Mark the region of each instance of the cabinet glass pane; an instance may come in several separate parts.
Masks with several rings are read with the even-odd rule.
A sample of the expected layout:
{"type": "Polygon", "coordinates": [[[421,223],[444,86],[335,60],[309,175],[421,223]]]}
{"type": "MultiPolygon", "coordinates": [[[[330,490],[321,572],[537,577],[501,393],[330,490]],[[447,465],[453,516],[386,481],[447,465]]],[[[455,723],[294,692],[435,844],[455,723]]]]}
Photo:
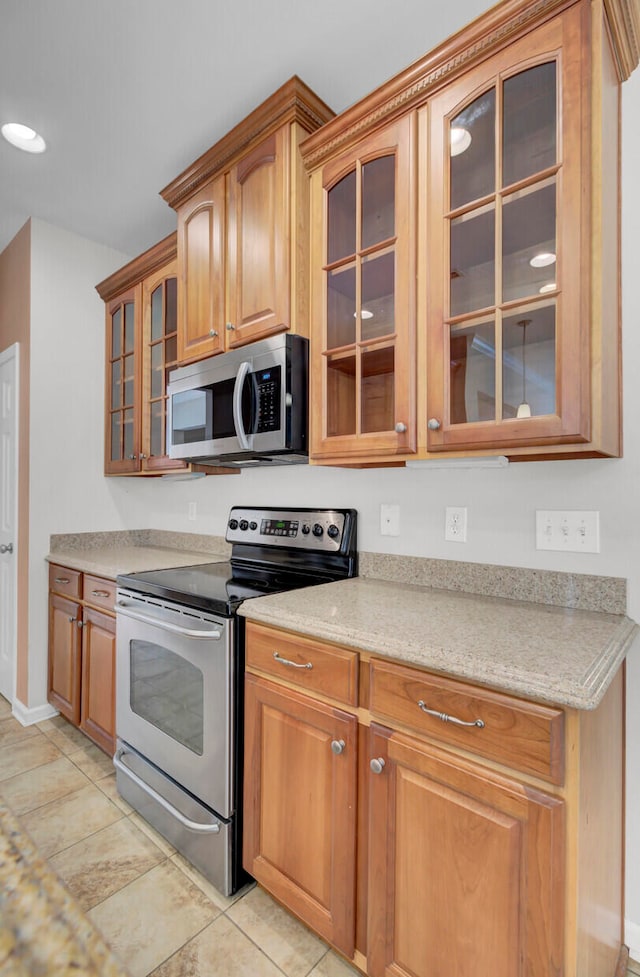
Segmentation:
{"type": "Polygon", "coordinates": [[[503,88],[503,186],[507,186],[554,165],[557,160],[556,135],[556,62],[549,62],[524,71],[505,81],[503,88]]]}
{"type": "Polygon", "coordinates": [[[492,88],[471,103],[450,122],[449,134],[450,150],[450,209],[454,210],[470,202],[495,192],[495,89],[492,88]]]}
{"type": "Polygon", "coordinates": [[[450,418],[451,424],[495,420],[495,325],[492,321],[452,329],[450,337],[450,418]]]}
{"type": "Polygon", "coordinates": [[[124,352],[129,353],[133,351],[134,347],[134,341],[135,337],[134,332],[134,302],[129,302],[124,304],[124,352]]]}
{"type": "Polygon", "coordinates": [[[466,214],[451,221],[450,311],[452,317],[476,310],[493,306],[495,302],[495,212],[492,205],[482,209],[466,214]]]}
{"type": "Polygon", "coordinates": [[[327,273],[327,342],[328,348],[337,348],[355,343],[356,279],[355,265],[345,269],[327,273]]]}
{"type": "Polygon", "coordinates": [[[394,332],[395,320],[394,314],[395,270],[395,256],[393,251],[364,260],[362,264],[362,281],[361,334],[363,341],[389,334],[394,332]]]}
{"type": "Polygon", "coordinates": [[[118,360],[112,363],[111,380],[111,407],[114,409],[122,406],[121,370],[121,361],[118,360]]]}
{"type": "Polygon", "coordinates": [[[151,340],[158,340],[163,334],[163,289],[161,284],[153,292],[151,296],[151,340]]]}
{"type": "Polygon", "coordinates": [[[115,358],[120,356],[122,347],[121,341],[122,327],[122,308],[120,305],[112,315],[111,334],[111,357],[115,358]]]}
{"type": "Polygon", "coordinates": [[[328,231],[327,262],[331,263],[354,254],[356,250],[356,173],[353,171],[348,174],[328,192],[328,231]]]}
{"type": "Polygon", "coordinates": [[[150,452],[152,456],[161,456],[165,454],[163,439],[163,401],[156,401],[150,404],[150,452]]]}
{"type": "Polygon", "coordinates": [[[166,279],[165,308],[165,336],[177,331],[177,279],[174,277],[166,279]]]}
{"type": "Polygon", "coordinates": [[[555,303],[550,305],[529,310],[505,318],[503,322],[503,413],[505,417],[546,415],[556,413],[556,391],[555,368],[556,357],[555,324],[555,303]]]}
{"type": "Polygon", "coordinates": [[[362,214],[361,249],[366,249],[394,236],[395,230],[395,155],[390,155],[378,158],[364,165],[362,169],[362,214]]]}
{"type": "Polygon", "coordinates": [[[356,405],[356,364],[355,353],[328,356],[327,360],[327,436],[351,435],[355,433],[356,405]]]}
{"type": "Polygon", "coordinates": [[[135,359],[133,354],[124,357],[124,405],[132,405],[134,402],[134,377],[135,359]]]}
{"type": "Polygon", "coordinates": [[[175,366],[177,359],[177,339],[174,335],[172,338],[166,340],[165,345],[165,361],[166,365],[175,366]]]}
{"type": "Polygon", "coordinates": [[[121,422],[122,420],[120,411],[111,415],[111,449],[110,456],[112,461],[119,461],[122,457],[122,446],[121,444],[122,430],[121,422]]]}
{"type": "Polygon", "coordinates": [[[506,197],[503,206],[503,240],[502,244],[503,276],[503,302],[553,290],[556,284],[556,185],[553,181],[539,189],[530,189],[506,197]]]}
{"type": "Polygon", "coordinates": [[[380,432],[393,430],[395,423],[394,355],[393,345],[388,347],[363,350],[361,359],[362,381],[362,409],[361,428],[364,433],[380,432]]]}
{"type": "Polygon", "coordinates": [[[132,409],[128,409],[123,412],[124,436],[124,443],[123,447],[124,453],[124,457],[127,459],[131,458],[134,454],[134,413],[132,409]]]}
{"type": "Polygon", "coordinates": [[[157,344],[151,347],[151,398],[157,398],[163,394],[163,369],[162,344],[157,344]]]}

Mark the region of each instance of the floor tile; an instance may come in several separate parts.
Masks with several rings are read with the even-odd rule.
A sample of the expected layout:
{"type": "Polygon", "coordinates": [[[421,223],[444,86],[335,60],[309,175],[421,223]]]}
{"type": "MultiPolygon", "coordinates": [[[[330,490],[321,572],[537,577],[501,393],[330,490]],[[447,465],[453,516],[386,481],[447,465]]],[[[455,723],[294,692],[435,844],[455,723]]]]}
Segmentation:
{"type": "Polygon", "coordinates": [[[51,742],[42,735],[37,735],[0,748],[0,781],[4,780],[57,759],[61,756],[60,750],[51,742]]]}
{"type": "Polygon", "coordinates": [[[177,852],[171,856],[171,860],[193,883],[197,885],[206,896],[217,906],[223,911],[227,910],[236,902],[243,897],[255,886],[255,882],[251,882],[229,897],[225,896],[216,889],[208,880],[203,877],[199,871],[192,866],[190,862],[177,852]]]}
{"type": "Polygon", "coordinates": [[[12,710],[11,703],[7,700],[0,694],[0,717],[11,716],[12,710]]]}
{"type": "Polygon", "coordinates": [[[130,820],[160,848],[167,857],[169,857],[176,853],[175,847],[169,842],[136,812],[129,816],[130,820]]]}
{"type": "Polygon", "coordinates": [[[362,977],[362,972],[353,967],[346,961],[330,949],[311,972],[308,977],[362,977]]]}
{"type": "Polygon", "coordinates": [[[40,731],[50,740],[57,745],[62,753],[67,754],[75,752],[79,749],[91,742],[86,735],[78,728],[73,726],[65,719],[61,715],[42,722],[37,724],[40,731]]]}
{"type": "Polygon", "coordinates": [[[121,810],[128,815],[132,813],[134,809],[122,798],[117,789],[115,771],[110,776],[102,778],[94,784],[121,810]]]}
{"type": "Polygon", "coordinates": [[[86,911],[104,900],[166,859],[164,854],[126,818],[112,824],[50,858],[49,863],[77,899],[82,909],[86,911]]]}
{"type": "Polygon", "coordinates": [[[254,942],[290,977],[305,977],[326,953],[327,946],[308,929],[276,903],[260,887],[254,887],[251,891],[228,910],[227,915],[254,942]]]}
{"type": "Polygon", "coordinates": [[[225,916],[220,916],[152,973],[151,977],[217,977],[282,977],[282,972],[266,955],[225,916]]]}
{"type": "Polygon", "coordinates": [[[88,786],[89,780],[80,770],[63,755],[59,758],[0,782],[0,794],[18,816],[38,808],[45,804],[60,799],[68,794],[88,786]]]}
{"type": "Polygon", "coordinates": [[[21,821],[41,853],[46,858],[73,845],[123,817],[123,813],[100,791],[94,785],[90,785],[61,799],[43,806],[22,816],[21,821]]]}
{"type": "Polygon", "coordinates": [[[69,759],[93,781],[97,781],[114,773],[114,768],[112,758],[90,741],[86,741],[79,750],[68,753],[69,759]]]}
{"type": "Polygon", "coordinates": [[[640,975],[640,962],[629,959],[628,964],[628,973],[634,975],[640,975]]]}
{"type": "Polygon", "coordinates": [[[219,911],[173,864],[165,861],[89,911],[87,915],[98,927],[108,944],[124,962],[133,977],[144,977],[171,956],[216,917],[219,911]]]}
{"type": "Polygon", "coordinates": [[[14,717],[10,716],[0,716],[0,748],[10,744],[30,738],[39,734],[38,728],[34,725],[28,726],[23,726],[14,717]]]}

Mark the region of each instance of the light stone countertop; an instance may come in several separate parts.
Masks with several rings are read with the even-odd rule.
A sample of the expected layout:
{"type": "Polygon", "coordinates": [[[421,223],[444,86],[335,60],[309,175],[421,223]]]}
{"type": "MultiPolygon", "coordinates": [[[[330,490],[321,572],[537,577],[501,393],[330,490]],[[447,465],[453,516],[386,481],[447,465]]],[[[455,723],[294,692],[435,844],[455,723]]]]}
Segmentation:
{"type": "Polygon", "coordinates": [[[244,601],[239,612],[245,618],[333,642],[532,699],[579,709],[593,709],[598,705],[640,629],[624,614],[613,614],[435,589],[378,579],[361,577],[244,601]]]}

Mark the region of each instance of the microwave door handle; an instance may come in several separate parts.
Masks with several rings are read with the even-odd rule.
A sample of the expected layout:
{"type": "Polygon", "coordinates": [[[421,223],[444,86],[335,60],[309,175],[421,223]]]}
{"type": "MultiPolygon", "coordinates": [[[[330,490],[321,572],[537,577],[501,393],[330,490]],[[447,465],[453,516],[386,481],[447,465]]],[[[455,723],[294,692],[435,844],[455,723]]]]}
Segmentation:
{"type": "Polygon", "coordinates": [[[241,448],[245,450],[251,450],[253,447],[253,434],[248,434],[244,429],[242,415],[242,395],[245,381],[251,370],[251,362],[244,361],[240,364],[235,381],[233,395],[233,414],[234,424],[238,440],[241,448]]]}

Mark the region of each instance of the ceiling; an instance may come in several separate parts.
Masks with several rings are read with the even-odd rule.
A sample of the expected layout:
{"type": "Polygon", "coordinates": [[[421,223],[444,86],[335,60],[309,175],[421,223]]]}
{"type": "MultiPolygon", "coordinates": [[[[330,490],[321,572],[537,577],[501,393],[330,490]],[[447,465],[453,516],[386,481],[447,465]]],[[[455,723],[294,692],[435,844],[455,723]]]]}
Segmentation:
{"type": "Polygon", "coordinates": [[[229,4],[214,0],[0,0],[0,123],[17,120],[37,130],[47,140],[48,150],[40,157],[19,151],[0,138],[0,252],[30,216],[39,218],[133,257],[175,229],[175,216],[158,192],[293,74],[297,74],[338,113],[424,54],[489,6],[488,0],[462,0],[444,5],[440,0],[235,0],[229,4]]]}

